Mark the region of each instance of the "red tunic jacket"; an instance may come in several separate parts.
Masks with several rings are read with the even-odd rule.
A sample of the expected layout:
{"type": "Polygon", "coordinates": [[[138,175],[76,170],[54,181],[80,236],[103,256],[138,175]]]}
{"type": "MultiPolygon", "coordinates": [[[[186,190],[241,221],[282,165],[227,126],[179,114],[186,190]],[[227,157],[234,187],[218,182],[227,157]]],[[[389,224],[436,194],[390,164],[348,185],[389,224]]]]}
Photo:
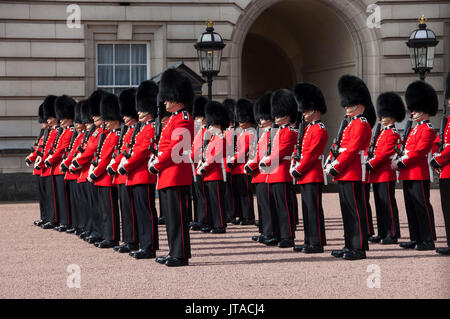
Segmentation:
{"type": "Polygon", "coordinates": [[[66,154],[70,145],[70,141],[75,130],[76,129],[73,126],[65,128],[61,135],[59,139],[55,148],[55,152],[46,160],[51,163],[51,175],[64,175],[60,168],[60,164],[62,163],[63,159],[63,155],[66,154]]]}
{"type": "MultiPolygon", "coordinates": [[[[230,157],[234,155],[234,153],[233,128],[228,127],[224,132],[225,139],[226,141],[226,157],[230,156],[230,157]]],[[[232,168],[229,168],[226,164],[225,167],[226,173],[230,173],[232,172],[232,168]]]]}
{"type": "MultiPolygon", "coordinates": [[[[123,153],[124,151],[129,152],[129,148],[127,144],[131,142],[131,137],[136,126],[136,124],[131,125],[133,126],[128,127],[128,129],[123,138],[122,145],[115,158],[112,164],[111,165],[112,169],[116,172],[123,158],[123,153]]],[[[113,184],[116,185],[121,184],[125,184],[127,180],[127,175],[123,175],[116,173],[113,178],[113,184]]]]}
{"type": "Polygon", "coordinates": [[[252,184],[261,183],[266,183],[267,174],[260,171],[259,167],[259,163],[264,156],[266,155],[267,149],[269,143],[271,128],[272,127],[265,129],[258,141],[256,153],[254,157],[247,162],[247,164],[252,171],[252,184]]]}
{"type": "MultiPolygon", "coordinates": [[[[39,139],[38,144],[38,145],[34,147],[32,152],[29,154],[27,158],[32,162],[30,163],[34,163],[39,155],[36,153],[41,152],[43,152],[43,146],[42,148],[44,136],[43,136],[39,139]]],[[[33,171],[33,175],[41,175],[41,170],[34,169],[33,171]]]]}
{"type": "Polygon", "coordinates": [[[46,159],[51,155],[49,153],[50,149],[53,149],[53,144],[55,141],[57,134],[57,128],[58,126],[55,127],[50,129],[50,130],[46,145],[44,150],[42,159],[38,166],[41,168],[41,176],[44,177],[51,176],[51,168],[46,168],[44,164],[46,159]]]}
{"type": "Polygon", "coordinates": [[[155,136],[155,126],[153,121],[149,121],[142,124],[140,131],[136,135],[135,142],[131,157],[127,161],[124,167],[128,174],[126,185],[129,186],[143,184],[155,184],[157,181],[157,177],[148,171],[148,163],[151,153],[148,149],[151,144],[154,148],[155,146],[153,140],[155,136]]]}
{"type": "MultiPolygon", "coordinates": [[[[80,145],[83,139],[85,132],[86,131],[81,131],[77,136],[71,148],[68,153],[67,158],[62,161],[66,167],[69,167],[72,161],[76,155],[78,146],[80,145]]],[[[65,180],[76,180],[79,178],[80,172],[78,170],[76,174],[74,174],[69,171],[67,171],[65,176],[65,180]]]]}
{"type": "Polygon", "coordinates": [[[202,127],[197,133],[195,136],[192,146],[191,153],[190,155],[192,163],[194,163],[195,167],[195,171],[196,175],[200,175],[197,171],[197,164],[201,161],[203,148],[204,136],[207,129],[206,127],[202,127]]]}
{"type": "Polygon", "coordinates": [[[233,157],[234,161],[233,162],[234,165],[231,171],[232,175],[245,174],[244,169],[245,165],[249,158],[250,146],[253,145],[255,137],[255,133],[254,129],[245,129],[238,135],[237,140],[237,145],[236,152],[233,157]]]}
{"type": "Polygon", "coordinates": [[[181,110],[172,114],[163,127],[159,143],[159,148],[158,157],[156,158],[154,167],[159,173],[158,175],[157,190],[169,187],[180,186],[186,186],[191,185],[193,176],[192,169],[189,157],[194,136],[194,122],[190,114],[186,111],[181,110]]]}
{"type": "Polygon", "coordinates": [[[271,154],[263,158],[261,162],[267,165],[268,173],[266,179],[266,183],[279,183],[292,182],[293,179],[290,173],[291,156],[294,150],[297,139],[297,132],[293,128],[288,125],[284,125],[277,130],[273,141],[271,154]]]}
{"type": "Polygon", "coordinates": [[[92,173],[96,176],[94,185],[98,186],[108,187],[112,186],[113,176],[108,175],[106,171],[108,166],[111,161],[114,150],[115,145],[117,144],[120,137],[120,129],[115,129],[110,131],[103,143],[101,147],[100,152],[98,156],[98,164],[95,168],[92,173]]]}
{"type": "Polygon", "coordinates": [[[325,126],[320,120],[309,123],[306,129],[303,137],[301,157],[299,164],[296,168],[297,172],[301,174],[297,184],[318,183],[324,183],[324,178],[322,164],[322,158],[325,146],[328,140],[328,134],[325,126]]]}
{"type": "Polygon", "coordinates": [[[441,166],[442,170],[440,178],[442,179],[446,179],[450,178],[450,116],[446,118],[448,119],[448,120],[444,136],[444,142],[446,146],[440,154],[435,154],[435,159],[439,164],[441,166]]]}
{"type": "Polygon", "coordinates": [[[206,157],[206,161],[202,166],[206,172],[203,176],[203,181],[224,181],[224,173],[225,163],[226,141],[225,136],[221,133],[212,136],[205,150],[206,157]]]}
{"type": "Polygon", "coordinates": [[[380,183],[393,181],[397,181],[396,171],[392,170],[391,166],[392,160],[396,155],[395,148],[400,142],[401,138],[399,134],[394,125],[383,128],[375,144],[374,153],[374,157],[369,160],[368,163],[373,169],[369,172],[368,179],[369,183],[380,183]]]}
{"type": "Polygon", "coordinates": [[[406,141],[405,148],[405,155],[402,156],[401,160],[406,167],[402,169],[400,169],[399,180],[430,180],[429,166],[428,161],[428,155],[432,149],[433,143],[436,137],[436,134],[432,126],[429,121],[422,121],[412,129],[406,141]]]}
{"type": "Polygon", "coordinates": [[[335,181],[362,181],[362,168],[360,152],[366,150],[369,146],[372,133],[370,125],[366,119],[361,115],[353,117],[353,118],[344,131],[340,147],[340,153],[332,165],[339,175],[335,176],[335,181]]]}

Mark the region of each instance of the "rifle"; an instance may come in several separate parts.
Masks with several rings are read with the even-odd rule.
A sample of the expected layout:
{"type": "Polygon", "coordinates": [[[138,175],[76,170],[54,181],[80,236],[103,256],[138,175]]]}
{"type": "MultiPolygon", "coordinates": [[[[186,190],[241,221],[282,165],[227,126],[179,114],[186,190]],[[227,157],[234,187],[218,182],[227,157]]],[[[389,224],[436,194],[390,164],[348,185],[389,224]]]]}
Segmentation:
{"type": "Polygon", "coordinates": [[[406,124],[403,136],[402,137],[401,146],[400,150],[397,145],[395,148],[395,150],[397,154],[397,159],[402,157],[403,156],[406,144],[406,141],[409,135],[412,128],[413,121],[412,120],[412,114],[411,114],[406,124]]]}
{"type": "Polygon", "coordinates": [[[61,137],[62,134],[64,130],[64,128],[60,126],[58,127],[57,128],[57,135],[50,149],[49,148],[49,153],[50,155],[54,154],[55,150],[56,147],[60,137],[61,137]]]}
{"type": "MultiPolygon", "coordinates": [[[[295,150],[292,156],[293,159],[297,162],[299,162],[301,158],[303,139],[304,138],[305,124],[306,124],[303,118],[303,113],[299,112],[298,114],[298,118],[300,119],[298,123],[298,130],[297,143],[295,147],[295,150]]],[[[297,178],[294,178],[294,185],[297,184],[297,178]]]]}
{"type": "Polygon", "coordinates": [[[89,139],[89,138],[93,133],[96,129],[96,127],[93,123],[89,131],[85,133],[84,137],[83,138],[82,143],[78,146],[77,151],[77,152],[82,153],[84,152],[84,149],[89,139]]]}
{"type": "Polygon", "coordinates": [[[331,156],[329,156],[325,164],[324,163],[324,167],[325,169],[327,165],[332,163],[338,156],[339,155],[339,151],[342,140],[343,133],[346,128],[348,124],[348,120],[347,116],[345,116],[341,123],[338,131],[337,136],[333,141],[333,142],[330,148],[331,156]]]}
{"type": "Polygon", "coordinates": [[[372,136],[372,138],[367,152],[368,154],[368,160],[372,159],[374,156],[375,146],[379,136],[381,132],[381,122],[378,122],[375,129],[375,133],[372,136]]]}
{"type": "Polygon", "coordinates": [[[114,152],[112,156],[113,159],[115,159],[118,155],[119,154],[123,144],[123,140],[125,135],[128,130],[128,128],[123,122],[121,125],[121,131],[118,142],[115,146],[114,148],[114,152]]]}
{"type": "Polygon", "coordinates": [[[93,164],[95,168],[96,167],[98,166],[101,149],[103,144],[106,137],[105,131],[106,127],[106,124],[103,124],[102,127],[103,129],[101,134],[100,134],[96,150],[94,153],[94,156],[92,161],[91,162],[92,166],[93,164]]]}
{"type": "Polygon", "coordinates": [[[43,152],[45,148],[49,135],[50,129],[48,128],[46,128],[43,135],[43,141],[41,145],[37,145],[40,146],[42,151],[39,150],[39,146],[36,152],[38,156],[42,157],[43,156],[43,152]]]}
{"type": "MultiPolygon", "coordinates": [[[[236,153],[237,149],[237,138],[236,129],[238,125],[237,116],[237,107],[235,104],[234,109],[233,128],[232,134],[233,140],[233,158],[236,153]]],[[[233,168],[234,164],[235,163],[227,163],[227,167],[230,169],[233,168]]]]}
{"type": "Polygon", "coordinates": [[[136,136],[140,130],[141,126],[141,122],[137,122],[132,134],[130,143],[128,143],[127,142],[126,147],[130,148],[128,153],[125,149],[122,153],[125,158],[128,159],[130,158],[132,154],[132,150],[134,146],[136,136]]]}
{"type": "Polygon", "coordinates": [[[69,147],[65,149],[65,151],[62,157],[64,159],[65,159],[69,156],[67,156],[67,152],[71,150],[75,141],[76,137],[77,139],[78,133],[75,129],[74,131],[71,138],[69,145],[69,147]]]}
{"type": "MultiPolygon", "coordinates": [[[[440,137],[439,144],[438,153],[441,153],[443,150],[445,145],[444,140],[445,132],[447,125],[448,121],[447,116],[447,107],[448,99],[446,98],[444,98],[443,113],[443,115],[441,119],[440,129],[439,136],[440,137]]],[[[444,97],[447,97],[448,93],[447,90],[444,95],[444,97]]]]}
{"type": "Polygon", "coordinates": [[[40,132],[37,138],[33,144],[33,146],[31,147],[31,151],[32,153],[35,149],[35,148],[39,146],[39,141],[43,135],[45,130],[46,129],[41,128],[40,131],[40,132]]]}
{"type": "Polygon", "coordinates": [[[155,131],[154,136],[151,140],[148,149],[154,156],[158,156],[158,145],[162,130],[162,118],[161,109],[159,106],[157,109],[157,116],[155,122],[155,131]],[[152,146],[155,145],[155,147],[152,146]]]}

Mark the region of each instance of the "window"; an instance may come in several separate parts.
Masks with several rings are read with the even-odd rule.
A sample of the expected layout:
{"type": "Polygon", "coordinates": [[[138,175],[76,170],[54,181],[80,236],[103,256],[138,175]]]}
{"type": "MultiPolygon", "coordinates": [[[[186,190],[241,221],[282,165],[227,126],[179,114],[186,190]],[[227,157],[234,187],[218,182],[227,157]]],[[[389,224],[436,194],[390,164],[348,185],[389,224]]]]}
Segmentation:
{"type": "Polygon", "coordinates": [[[148,44],[97,44],[97,88],[119,95],[121,91],[130,87],[137,87],[143,81],[149,78],[149,69],[148,44]]]}

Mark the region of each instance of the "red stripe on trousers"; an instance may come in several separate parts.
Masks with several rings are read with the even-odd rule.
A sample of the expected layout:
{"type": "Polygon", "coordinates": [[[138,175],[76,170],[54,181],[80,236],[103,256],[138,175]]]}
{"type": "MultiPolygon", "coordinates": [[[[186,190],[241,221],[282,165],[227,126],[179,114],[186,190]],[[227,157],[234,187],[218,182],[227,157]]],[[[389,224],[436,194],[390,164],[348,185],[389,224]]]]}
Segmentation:
{"type": "MultiPolygon", "coordinates": [[[[136,241],[135,232],[135,226],[134,219],[135,221],[134,212],[134,202],[132,193],[130,194],[127,188],[127,192],[131,200],[132,219],[133,236],[133,240],[135,244],[136,241]]],[[[132,192],[132,190],[130,187],[129,191],[132,192]]]]}
{"type": "Polygon", "coordinates": [[[183,218],[182,209],[181,192],[179,188],[178,187],[179,198],[180,208],[181,226],[182,232],[182,236],[183,254],[183,258],[185,258],[185,250],[184,235],[183,218]]]}
{"type": "Polygon", "coordinates": [[[321,228],[320,221],[320,206],[319,189],[319,184],[317,184],[317,209],[318,225],[319,235],[320,245],[322,246],[321,228]]]}
{"type": "Polygon", "coordinates": [[[113,204],[112,193],[112,187],[110,187],[110,200],[111,208],[112,224],[112,232],[113,242],[115,239],[115,235],[114,218],[113,204]]]}
{"type": "Polygon", "coordinates": [[[288,214],[288,218],[290,234],[290,239],[294,238],[293,237],[292,234],[292,230],[290,216],[290,212],[287,201],[287,186],[285,183],[285,201],[286,207],[288,214]]]}
{"type": "Polygon", "coordinates": [[[221,224],[223,228],[223,220],[221,207],[220,196],[219,182],[217,182],[217,190],[218,194],[217,192],[218,195],[219,209],[221,220],[221,224]]]}
{"type": "Polygon", "coordinates": [[[364,248],[362,246],[362,238],[361,227],[359,211],[357,205],[356,197],[355,195],[354,182],[352,182],[353,195],[354,197],[355,205],[358,217],[359,228],[360,240],[360,249],[364,248]]]}
{"type": "Polygon", "coordinates": [[[368,234],[370,234],[370,227],[368,211],[367,206],[367,201],[365,193],[365,187],[363,183],[363,192],[364,200],[366,215],[367,224],[368,230],[368,234]]]}
{"type": "Polygon", "coordinates": [[[147,185],[148,195],[148,203],[151,216],[152,224],[152,245],[151,247],[153,251],[154,249],[154,229],[155,225],[153,225],[154,221],[153,217],[153,213],[151,207],[150,187],[150,185],[147,185]]]}
{"type": "Polygon", "coordinates": [[[205,210],[206,216],[205,214],[206,221],[207,223],[207,217],[208,213],[207,206],[207,197],[205,193],[204,186],[204,180],[202,180],[202,186],[203,194],[205,205],[205,210]]]}
{"type": "Polygon", "coordinates": [[[52,174],[51,178],[52,182],[52,188],[54,203],[54,208],[55,220],[56,224],[58,222],[57,218],[57,214],[56,197],[54,183],[54,177],[52,174]]]}
{"type": "Polygon", "coordinates": [[[394,219],[392,207],[390,193],[390,187],[389,182],[387,182],[388,190],[388,196],[390,207],[391,215],[392,225],[393,235],[395,239],[395,234],[394,219]]]}
{"type": "Polygon", "coordinates": [[[434,235],[433,237],[432,225],[430,216],[428,207],[427,202],[425,195],[424,188],[424,183],[422,180],[422,190],[424,201],[426,207],[429,224],[431,237],[434,241],[435,239],[434,235]]]}
{"type": "Polygon", "coordinates": [[[69,207],[68,202],[69,202],[67,192],[67,185],[68,181],[64,181],[65,189],[66,202],[67,216],[67,222],[69,226],[71,224],[70,221],[69,207]]]}

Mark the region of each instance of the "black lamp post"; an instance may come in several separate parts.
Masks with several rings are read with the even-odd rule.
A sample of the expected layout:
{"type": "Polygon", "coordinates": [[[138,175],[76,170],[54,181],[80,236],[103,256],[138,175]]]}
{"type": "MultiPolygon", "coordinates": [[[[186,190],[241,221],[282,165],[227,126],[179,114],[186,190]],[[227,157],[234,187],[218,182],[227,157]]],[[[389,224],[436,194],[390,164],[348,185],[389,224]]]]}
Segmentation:
{"type": "Polygon", "coordinates": [[[212,101],[212,77],[217,75],[220,71],[221,61],[222,55],[222,51],[225,46],[223,42],[222,38],[218,33],[214,32],[213,23],[211,20],[208,20],[206,24],[207,25],[206,32],[202,33],[199,37],[197,42],[194,46],[197,51],[199,60],[200,71],[203,76],[207,77],[208,87],[208,99],[212,101]]]}
{"type": "Polygon", "coordinates": [[[425,75],[430,72],[433,67],[435,51],[435,47],[439,42],[436,38],[435,33],[431,30],[427,28],[425,16],[423,14],[419,21],[419,28],[412,32],[408,41],[406,44],[409,47],[412,66],[412,68],[415,72],[420,74],[420,79],[425,81],[425,75]]]}

